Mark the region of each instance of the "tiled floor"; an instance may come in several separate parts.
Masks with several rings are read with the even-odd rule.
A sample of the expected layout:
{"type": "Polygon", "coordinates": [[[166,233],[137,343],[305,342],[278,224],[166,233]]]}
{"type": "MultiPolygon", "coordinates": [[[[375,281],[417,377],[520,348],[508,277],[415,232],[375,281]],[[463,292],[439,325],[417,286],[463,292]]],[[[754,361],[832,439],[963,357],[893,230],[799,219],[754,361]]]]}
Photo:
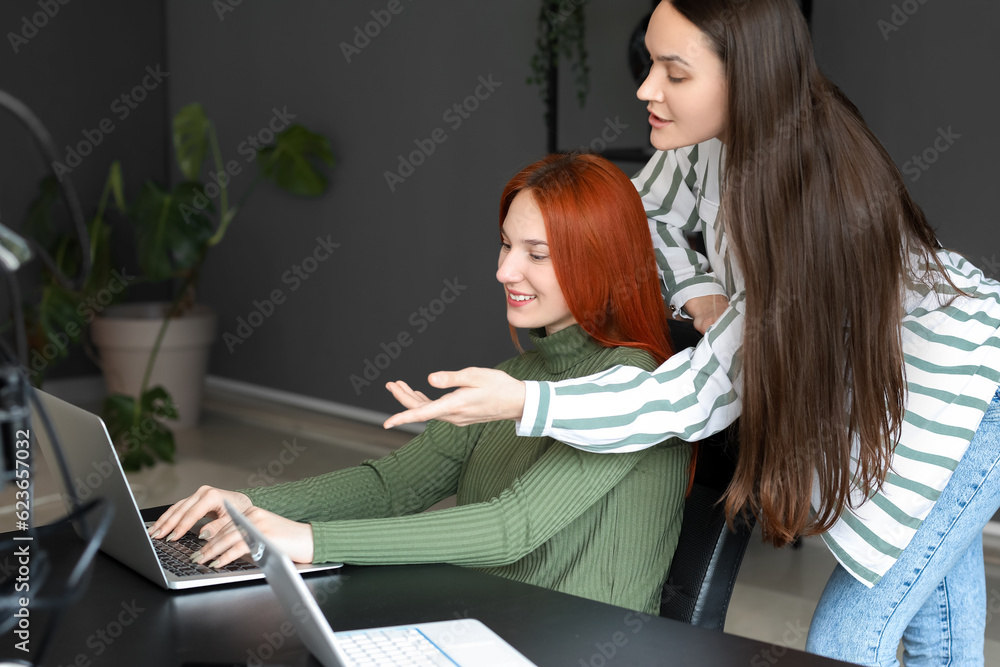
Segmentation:
{"type": "MultiPolygon", "coordinates": [[[[354,465],[362,460],[386,454],[412,438],[412,433],[385,431],[379,427],[246,399],[238,400],[218,390],[209,394],[201,426],[177,433],[177,464],[163,464],[128,477],[140,507],[166,504],[193,492],[202,484],[236,488],[296,479],[320,472],[354,465]]],[[[732,598],[725,631],[800,649],[804,647],[806,629],[834,560],[819,539],[806,540],[801,549],[776,550],[754,539],[749,547],[732,598]]],[[[987,630],[986,665],[1000,665],[1000,620],[992,620],[1000,608],[1000,545],[990,538],[987,549],[987,598],[994,607],[987,630]]],[[[45,524],[64,512],[43,463],[36,472],[35,520],[45,524]]],[[[12,489],[0,492],[0,526],[12,524],[12,489]]]]}

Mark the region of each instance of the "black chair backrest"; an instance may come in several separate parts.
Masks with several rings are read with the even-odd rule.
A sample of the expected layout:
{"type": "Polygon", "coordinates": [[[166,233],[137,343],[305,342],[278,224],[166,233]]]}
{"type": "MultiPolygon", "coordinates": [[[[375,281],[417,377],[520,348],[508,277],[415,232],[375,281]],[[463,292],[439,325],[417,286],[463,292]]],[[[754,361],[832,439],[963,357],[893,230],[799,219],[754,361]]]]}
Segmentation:
{"type": "MultiPolygon", "coordinates": [[[[702,441],[700,445],[694,483],[685,504],[683,521],[677,547],[662,591],[660,616],[722,631],[734,584],[754,526],[752,517],[747,520],[737,517],[732,531],[728,530],[723,506],[718,502],[732,478],[735,466],[738,426],[734,424],[724,431],[702,441]]],[[[675,349],[680,350],[695,344],[699,336],[688,321],[671,321],[671,328],[675,349]]]]}

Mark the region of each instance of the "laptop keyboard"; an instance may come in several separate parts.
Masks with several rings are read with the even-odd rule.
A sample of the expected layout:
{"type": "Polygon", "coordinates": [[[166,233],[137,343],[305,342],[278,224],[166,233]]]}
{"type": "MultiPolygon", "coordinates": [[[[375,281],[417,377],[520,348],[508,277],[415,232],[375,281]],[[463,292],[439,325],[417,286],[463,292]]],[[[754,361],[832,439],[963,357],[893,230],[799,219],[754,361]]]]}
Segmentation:
{"type": "Polygon", "coordinates": [[[191,557],[204,543],[191,533],[187,533],[174,542],[156,539],[152,540],[160,563],[167,570],[180,577],[228,572],[235,572],[257,570],[257,566],[253,563],[240,559],[220,568],[213,569],[201,564],[191,563],[191,557]]]}
{"type": "Polygon", "coordinates": [[[337,633],[337,638],[343,651],[351,661],[351,666],[360,667],[389,665],[398,666],[425,666],[456,665],[439,648],[424,635],[415,629],[396,629],[392,630],[371,630],[354,633],[337,633]]]}

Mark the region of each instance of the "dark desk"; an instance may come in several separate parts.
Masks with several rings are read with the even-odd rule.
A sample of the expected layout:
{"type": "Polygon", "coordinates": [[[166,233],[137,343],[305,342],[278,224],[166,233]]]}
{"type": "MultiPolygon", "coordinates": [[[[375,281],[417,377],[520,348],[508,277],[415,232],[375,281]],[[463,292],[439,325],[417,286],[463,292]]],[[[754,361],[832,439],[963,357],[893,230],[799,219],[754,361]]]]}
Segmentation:
{"type": "MultiPolygon", "coordinates": [[[[616,665],[768,666],[819,666],[843,664],[790,649],[715,632],[515,582],[453,565],[346,567],[335,574],[308,575],[307,582],[334,629],[341,630],[465,617],[479,618],[539,666],[598,667],[616,665]]],[[[298,642],[265,581],[171,594],[101,554],[97,558],[85,597],[64,614],[44,666],[133,665],[317,665],[298,642]]],[[[71,559],[82,545],[73,533],[63,532],[41,543],[57,561],[71,559]]],[[[36,649],[48,615],[32,610],[32,650],[36,649]]],[[[0,659],[24,656],[14,649],[15,638],[9,634],[0,646],[0,659]]]]}

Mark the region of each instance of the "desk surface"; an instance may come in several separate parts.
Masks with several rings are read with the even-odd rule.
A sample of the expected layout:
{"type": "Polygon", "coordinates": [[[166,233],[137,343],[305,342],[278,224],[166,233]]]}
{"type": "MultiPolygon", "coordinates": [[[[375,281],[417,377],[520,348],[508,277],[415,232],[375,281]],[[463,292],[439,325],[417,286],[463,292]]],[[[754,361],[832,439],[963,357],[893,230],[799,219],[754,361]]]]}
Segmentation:
{"type": "MultiPolygon", "coordinates": [[[[346,567],[339,571],[306,576],[307,583],[335,631],[465,617],[480,619],[539,666],[600,667],[614,665],[696,665],[700,667],[743,665],[821,666],[843,664],[790,649],[696,627],[511,581],[455,565],[346,567]]],[[[91,580],[84,596],[63,615],[45,662],[45,666],[134,665],[298,665],[317,665],[294,635],[269,587],[263,581],[190,592],[167,592],[100,553],[94,564],[91,580]]],[[[53,581],[58,580],[83,544],[67,530],[34,544],[36,557],[43,546],[54,559],[53,581]]],[[[32,610],[32,656],[40,641],[48,618],[46,611],[32,610]]],[[[9,632],[0,648],[0,659],[25,657],[14,648],[15,638],[9,632]]],[[[9,552],[0,555],[0,566],[11,559],[9,552]]]]}

